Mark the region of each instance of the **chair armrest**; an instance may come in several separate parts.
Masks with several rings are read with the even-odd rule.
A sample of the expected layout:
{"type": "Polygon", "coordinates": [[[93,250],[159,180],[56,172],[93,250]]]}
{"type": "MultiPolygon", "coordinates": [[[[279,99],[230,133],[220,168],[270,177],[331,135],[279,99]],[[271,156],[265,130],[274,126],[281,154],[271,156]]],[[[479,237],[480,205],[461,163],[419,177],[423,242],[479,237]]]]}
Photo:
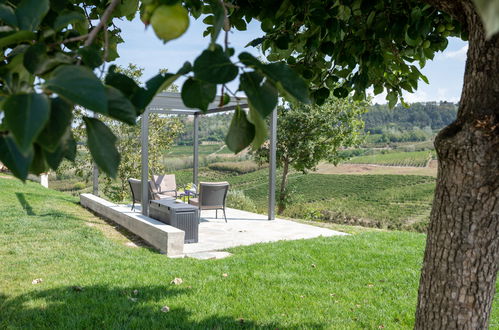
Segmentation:
{"type": "Polygon", "coordinates": [[[169,192],[174,192],[176,197],[177,195],[177,190],[165,190],[161,191],[158,191],[158,193],[163,194],[169,192]]]}

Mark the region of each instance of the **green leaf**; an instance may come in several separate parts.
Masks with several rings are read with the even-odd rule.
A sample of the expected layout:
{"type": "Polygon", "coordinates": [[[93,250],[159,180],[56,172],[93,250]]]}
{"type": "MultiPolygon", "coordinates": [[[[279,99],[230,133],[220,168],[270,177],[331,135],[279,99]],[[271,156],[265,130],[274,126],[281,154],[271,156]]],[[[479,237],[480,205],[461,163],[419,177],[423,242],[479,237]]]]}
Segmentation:
{"type": "Polygon", "coordinates": [[[146,81],[146,88],[139,88],[133,95],[131,99],[137,110],[138,115],[142,113],[152,100],[156,94],[165,90],[181,75],[176,74],[166,73],[161,73],[146,81]]]}
{"type": "Polygon", "coordinates": [[[243,52],[239,54],[239,59],[244,65],[255,68],[259,68],[264,64],[259,61],[259,60],[249,53],[245,52],[243,52]]]}
{"type": "Polygon", "coordinates": [[[393,109],[397,103],[398,99],[398,95],[396,91],[391,91],[387,94],[386,99],[388,100],[388,104],[390,109],[393,109]]]}
{"type": "Polygon", "coordinates": [[[19,27],[18,26],[17,18],[14,11],[12,7],[9,6],[4,4],[0,4],[0,21],[2,21],[8,25],[15,27],[19,27]]]}
{"type": "Polygon", "coordinates": [[[177,71],[177,75],[184,75],[192,71],[192,66],[190,62],[186,61],[181,68],[177,71]]]}
{"type": "Polygon", "coordinates": [[[37,144],[34,144],[34,156],[31,163],[29,170],[32,173],[38,175],[42,173],[44,173],[48,171],[48,166],[42,147],[37,144]]]}
{"type": "Polygon", "coordinates": [[[405,34],[405,40],[408,45],[414,47],[418,46],[420,38],[414,39],[412,39],[409,35],[407,31],[405,34]]]}
{"type": "Polygon", "coordinates": [[[43,94],[31,93],[33,94],[18,94],[9,96],[4,103],[5,121],[14,136],[15,140],[21,151],[26,153],[30,150],[35,139],[42,130],[50,115],[50,104],[48,98],[43,94]]]}
{"type": "Polygon", "coordinates": [[[221,84],[226,83],[235,79],[238,73],[238,68],[231,62],[229,57],[224,53],[221,46],[217,45],[214,50],[205,50],[194,62],[193,70],[196,78],[200,79],[204,81],[216,84],[221,84]]]}
{"type": "Polygon", "coordinates": [[[268,81],[263,82],[263,75],[257,72],[249,72],[241,74],[240,78],[240,89],[244,91],[248,98],[253,108],[260,113],[260,115],[264,118],[272,112],[276,106],[278,101],[278,93],[276,88],[268,81]]]}
{"type": "Polygon", "coordinates": [[[57,31],[61,30],[66,27],[70,24],[74,24],[78,22],[85,22],[86,18],[84,14],[80,11],[74,11],[64,10],[62,13],[58,14],[54,22],[53,27],[55,31],[57,31]]]}
{"type": "Polygon", "coordinates": [[[335,97],[340,98],[344,98],[348,96],[349,94],[349,90],[347,88],[343,87],[339,87],[335,89],[334,88],[333,94],[335,97]]]}
{"type": "Polygon", "coordinates": [[[108,102],[108,106],[109,116],[110,116],[123,122],[133,125],[136,123],[136,118],[137,114],[134,105],[125,97],[121,91],[115,88],[110,86],[106,86],[106,90],[108,102]]]}
{"type": "Polygon", "coordinates": [[[12,44],[20,43],[22,42],[34,40],[36,36],[33,32],[29,31],[18,31],[9,34],[1,38],[0,39],[0,48],[3,48],[12,44]]]}
{"type": "Polygon", "coordinates": [[[268,129],[265,121],[257,110],[256,111],[250,102],[248,117],[249,122],[253,124],[255,128],[255,135],[253,141],[251,142],[251,146],[253,150],[257,150],[265,141],[267,138],[267,131],[268,129]]]}
{"type": "Polygon", "coordinates": [[[247,120],[246,114],[240,107],[236,107],[236,109],[231,122],[228,133],[225,140],[226,144],[231,151],[238,153],[248,146],[254,140],[255,134],[255,126],[247,120]]]}
{"type": "Polygon", "coordinates": [[[211,44],[214,46],[219,35],[224,25],[225,19],[225,11],[223,7],[221,2],[217,0],[210,0],[209,2],[211,6],[213,14],[213,27],[211,31],[211,44]]]}
{"type": "Polygon", "coordinates": [[[120,155],[116,148],[116,137],[106,125],[96,118],[84,117],[83,119],[86,125],[87,137],[88,137],[87,144],[91,154],[95,162],[101,170],[113,178],[116,176],[120,159],[120,155]]]}
{"type": "Polygon", "coordinates": [[[273,63],[265,65],[262,68],[263,73],[267,75],[267,77],[274,81],[279,90],[282,85],[282,89],[297,100],[301,102],[307,104],[311,102],[308,95],[308,88],[305,80],[301,77],[288,66],[282,62],[280,63],[273,63]]]}
{"type": "Polygon", "coordinates": [[[15,11],[19,25],[20,30],[24,30],[33,31],[37,29],[42,20],[49,10],[50,5],[49,0],[22,0],[15,11]]]}
{"type": "Polygon", "coordinates": [[[72,59],[68,56],[64,54],[60,53],[56,53],[52,58],[47,55],[47,49],[46,45],[41,43],[37,43],[27,48],[23,60],[23,64],[30,73],[38,75],[43,74],[51,70],[57,66],[61,64],[68,64],[72,62],[72,59]]]}
{"type": "Polygon", "coordinates": [[[274,84],[283,95],[287,97],[291,96],[293,98],[303,103],[310,103],[307,84],[304,79],[295,72],[287,65],[283,62],[267,64],[264,64],[247,52],[243,52],[239,56],[240,61],[247,66],[257,69],[274,82],[274,84]]]}
{"type": "Polygon", "coordinates": [[[94,68],[98,67],[103,64],[104,61],[103,57],[103,53],[98,45],[90,45],[90,46],[82,47],[77,50],[77,52],[81,57],[82,60],[84,64],[92,68],[94,68]]]}
{"type": "Polygon", "coordinates": [[[136,13],[138,9],[138,0],[122,0],[118,5],[113,13],[114,16],[117,17],[128,16],[132,15],[136,13]]]}
{"type": "Polygon", "coordinates": [[[124,74],[115,71],[116,67],[114,64],[109,69],[108,73],[105,78],[105,82],[106,84],[116,88],[122,92],[122,93],[128,97],[131,97],[139,88],[136,82],[131,78],[124,74]]]}
{"type": "Polygon", "coordinates": [[[64,158],[74,162],[75,158],[76,158],[77,148],[77,144],[70,130],[69,132],[69,136],[65,143],[64,158]]]}
{"type": "Polygon", "coordinates": [[[91,70],[85,67],[73,65],[63,65],[56,68],[52,74],[52,77],[45,82],[45,87],[74,103],[78,104],[90,110],[104,114],[108,114],[107,102],[105,89],[102,83],[91,70]]]}
{"type": "Polygon", "coordinates": [[[203,111],[206,111],[209,105],[214,99],[216,96],[216,85],[202,81],[193,78],[189,78],[188,80],[184,82],[181,92],[181,96],[184,103],[187,107],[197,108],[203,111]]]}
{"type": "Polygon", "coordinates": [[[33,150],[32,148],[26,153],[21,152],[18,148],[12,137],[3,135],[0,135],[0,161],[9,168],[9,169],[14,175],[16,177],[24,181],[26,180],[28,173],[29,167],[32,161],[33,157],[33,150]]]}
{"type": "Polygon", "coordinates": [[[65,146],[61,145],[55,150],[51,152],[45,149],[42,150],[45,158],[46,162],[51,169],[56,170],[62,161],[64,157],[64,147],[65,146]]]}
{"type": "Polygon", "coordinates": [[[72,116],[72,109],[71,105],[62,99],[58,97],[50,100],[50,116],[45,126],[39,135],[37,141],[43,148],[52,152],[57,149],[61,142],[62,137],[65,135],[67,130],[71,128],[72,116]]]}
{"type": "Polygon", "coordinates": [[[486,32],[486,37],[490,38],[499,31],[499,1],[495,0],[473,0],[476,7],[477,11],[481,18],[483,22],[486,32]]]}
{"type": "Polygon", "coordinates": [[[50,151],[43,149],[44,156],[47,163],[53,170],[56,170],[63,159],[65,157],[73,162],[76,155],[76,143],[74,139],[71,134],[71,127],[68,127],[61,140],[60,143],[54,151],[50,151]]]}

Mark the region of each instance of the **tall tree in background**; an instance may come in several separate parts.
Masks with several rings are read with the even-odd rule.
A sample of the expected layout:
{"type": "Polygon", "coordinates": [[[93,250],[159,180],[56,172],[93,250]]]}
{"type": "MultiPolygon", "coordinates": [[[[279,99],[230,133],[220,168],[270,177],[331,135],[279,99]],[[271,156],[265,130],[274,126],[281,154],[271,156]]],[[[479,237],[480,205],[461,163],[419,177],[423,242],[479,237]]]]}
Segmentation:
{"type": "MultiPolygon", "coordinates": [[[[121,157],[115,180],[106,175],[102,175],[103,184],[103,192],[106,196],[115,201],[122,201],[127,198],[129,190],[127,179],[132,178],[139,178],[141,173],[141,144],[140,137],[141,133],[140,118],[138,124],[132,125],[108,118],[100,118],[108,126],[116,137],[116,147],[121,157]]],[[[162,174],[167,172],[166,162],[164,158],[166,153],[177,137],[183,130],[183,125],[178,118],[156,114],[149,114],[149,155],[148,159],[150,174],[162,174]]],[[[87,112],[81,109],[77,113],[75,123],[75,137],[81,146],[74,164],[65,163],[64,169],[74,168],[77,174],[88,179],[92,171],[92,161],[86,143],[84,122],[82,118],[87,112]]],[[[117,66],[113,70],[129,77],[140,85],[144,69],[130,63],[127,67],[117,66]]],[[[168,88],[169,91],[175,91],[177,87],[173,85],[168,88]]],[[[167,73],[164,68],[163,73],[167,73]]]]}
{"type": "MultiPolygon", "coordinates": [[[[361,141],[361,132],[364,126],[361,115],[367,111],[367,102],[354,101],[348,98],[342,99],[330,98],[321,106],[309,106],[297,104],[289,107],[278,106],[277,147],[277,164],[282,170],[278,199],[278,213],[282,214],[289,198],[288,183],[288,177],[291,169],[305,173],[316,168],[320,161],[327,161],[336,164],[340,161],[339,151],[343,147],[357,146],[361,141]]],[[[268,142],[254,152],[255,159],[260,162],[268,162],[269,148],[268,142]]]]}

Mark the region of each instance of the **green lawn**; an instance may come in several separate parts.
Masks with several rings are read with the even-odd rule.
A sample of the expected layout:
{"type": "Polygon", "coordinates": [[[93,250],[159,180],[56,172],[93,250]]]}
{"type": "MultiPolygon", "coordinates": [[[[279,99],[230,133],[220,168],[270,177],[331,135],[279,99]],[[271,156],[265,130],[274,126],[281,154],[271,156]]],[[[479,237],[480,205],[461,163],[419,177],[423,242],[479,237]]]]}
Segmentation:
{"type": "MultiPolygon", "coordinates": [[[[66,194],[44,189],[33,183],[22,184],[13,179],[0,178],[0,292],[0,328],[100,328],[104,329],[143,328],[200,328],[308,328],[375,329],[381,326],[390,329],[412,328],[424,241],[424,235],[415,233],[356,230],[357,234],[351,236],[262,244],[231,249],[234,255],[226,259],[205,261],[189,259],[170,259],[148,248],[128,246],[129,241],[112,227],[79,207],[77,199],[66,194]],[[184,279],[181,285],[169,284],[175,276],[184,279]],[[167,304],[171,311],[165,314],[159,310],[167,304]],[[32,279],[43,278],[40,284],[32,284],[32,279]]],[[[492,327],[499,325],[499,309],[495,303],[493,310],[492,327]]]]}

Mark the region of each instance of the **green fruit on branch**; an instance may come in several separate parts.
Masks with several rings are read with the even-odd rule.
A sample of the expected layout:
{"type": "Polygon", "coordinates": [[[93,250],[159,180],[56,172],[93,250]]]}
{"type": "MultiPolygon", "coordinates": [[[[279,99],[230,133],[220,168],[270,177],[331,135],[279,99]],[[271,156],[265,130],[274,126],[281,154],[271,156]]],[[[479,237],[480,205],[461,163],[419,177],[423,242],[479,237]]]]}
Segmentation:
{"type": "Polygon", "coordinates": [[[425,48],[429,48],[431,44],[432,43],[428,40],[425,40],[423,43],[422,47],[425,48]]]}
{"type": "Polygon", "coordinates": [[[141,10],[141,14],[140,16],[141,20],[146,26],[150,24],[150,21],[153,13],[158,6],[157,4],[148,4],[140,8],[141,10]]]}
{"type": "Polygon", "coordinates": [[[157,36],[165,42],[180,37],[187,29],[189,25],[189,19],[187,10],[179,4],[177,4],[172,6],[162,5],[156,8],[152,14],[150,22],[157,36]]]}

